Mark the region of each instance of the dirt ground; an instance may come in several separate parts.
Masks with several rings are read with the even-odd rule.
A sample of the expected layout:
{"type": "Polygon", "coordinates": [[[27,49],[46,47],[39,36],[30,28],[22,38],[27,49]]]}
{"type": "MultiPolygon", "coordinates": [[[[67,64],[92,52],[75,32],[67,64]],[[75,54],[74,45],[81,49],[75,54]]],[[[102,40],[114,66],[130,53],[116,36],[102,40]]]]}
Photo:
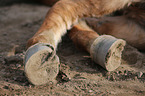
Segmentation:
{"type": "Polygon", "coordinates": [[[0,7],[0,96],[8,95],[10,96],[21,95],[27,96],[35,95],[41,96],[39,95],[55,96],[101,96],[145,96],[145,56],[143,52],[140,52],[136,49],[130,46],[129,45],[125,47],[125,51],[123,52],[122,63],[120,67],[116,70],[112,72],[108,72],[101,67],[95,63],[89,58],[89,54],[76,49],[70,39],[66,36],[64,36],[62,41],[59,45],[57,52],[61,62],[61,71],[58,75],[57,80],[57,84],[52,84],[54,83],[47,84],[40,86],[35,86],[30,84],[27,80],[24,74],[24,67],[23,60],[25,53],[26,49],[25,48],[26,42],[29,38],[33,36],[40,26],[49,8],[48,6],[34,4],[18,3],[20,4],[15,4],[7,6],[0,7]]]}

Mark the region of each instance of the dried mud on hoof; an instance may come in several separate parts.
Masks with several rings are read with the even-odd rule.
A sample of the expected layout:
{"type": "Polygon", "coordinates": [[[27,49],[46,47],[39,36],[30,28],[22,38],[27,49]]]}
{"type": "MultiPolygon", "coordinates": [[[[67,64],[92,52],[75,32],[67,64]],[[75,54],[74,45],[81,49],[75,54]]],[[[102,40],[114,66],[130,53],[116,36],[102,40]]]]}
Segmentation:
{"type": "Polygon", "coordinates": [[[31,83],[35,85],[41,85],[45,84],[49,82],[54,82],[56,81],[56,77],[59,71],[59,59],[57,55],[55,53],[54,49],[50,46],[46,44],[35,44],[35,45],[29,48],[26,53],[25,60],[25,67],[24,69],[26,76],[31,83]]]}
{"type": "Polygon", "coordinates": [[[108,71],[113,71],[120,66],[121,62],[121,58],[122,52],[126,43],[124,40],[115,38],[115,37],[107,35],[101,35],[103,36],[99,36],[93,43],[91,47],[90,53],[93,60],[104,68],[108,71]]]}

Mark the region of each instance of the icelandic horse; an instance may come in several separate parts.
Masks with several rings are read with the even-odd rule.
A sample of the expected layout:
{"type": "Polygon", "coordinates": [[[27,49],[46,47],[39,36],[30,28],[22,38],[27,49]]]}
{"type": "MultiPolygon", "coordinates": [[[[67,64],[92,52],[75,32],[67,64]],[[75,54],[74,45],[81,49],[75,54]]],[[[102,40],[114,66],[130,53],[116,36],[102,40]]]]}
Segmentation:
{"type": "MultiPolygon", "coordinates": [[[[56,81],[56,77],[59,71],[59,59],[56,53],[57,46],[60,41],[62,36],[75,25],[77,24],[79,19],[85,17],[101,17],[105,15],[109,14],[117,10],[121,9],[130,4],[136,2],[144,2],[145,0],[60,0],[52,6],[53,7],[49,10],[43,23],[36,34],[31,38],[28,40],[27,47],[28,48],[26,52],[24,64],[25,64],[25,69],[24,67],[25,74],[29,81],[30,82],[35,85],[40,85],[45,84],[49,82],[54,82],[56,81]]],[[[121,52],[125,43],[125,41],[119,39],[113,38],[109,36],[101,37],[96,33],[95,33],[96,38],[95,39],[95,44],[93,43],[94,46],[96,44],[97,48],[99,43],[100,42],[104,42],[100,44],[102,45],[104,43],[107,45],[103,45],[103,47],[99,49],[101,52],[105,51],[105,53],[100,53],[108,56],[107,57],[103,57],[103,60],[107,60],[111,62],[110,59],[110,54],[113,54],[116,52],[114,48],[115,47],[117,48],[118,52],[119,55],[115,54],[120,57],[121,52]],[[113,39],[113,41],[109,41],[109,37],[113,39]],[[107,51],[106,48],[110,49],[111,48],[110,52],[107,51]],[[105,43],[104,41],[108,42],[110,43],[105,43]],[[112,43],[113,47],[110,47],[112,43]],[[109,45],[106,44],[111,44],[109,45]],[[121,45],[122,47],[119,46],[121,45]],[[105,46],[110,46],[108,47],[105,46]]],[[[86,30],[93,31],[91,29],[87,28],[86,29],[86,30]]],[[[94,52],[96,49],[92,46],[88,46],[94,48],[94,52]]],[[[107,61],[100,61],[101,63],[107,61]]],[[[117,59],[113,57],[112,57],[113,55],[111,57],[111,58],[117,59]]],[[[110,68],[110,67],[111,66],[107,67],[110,68]]]]}

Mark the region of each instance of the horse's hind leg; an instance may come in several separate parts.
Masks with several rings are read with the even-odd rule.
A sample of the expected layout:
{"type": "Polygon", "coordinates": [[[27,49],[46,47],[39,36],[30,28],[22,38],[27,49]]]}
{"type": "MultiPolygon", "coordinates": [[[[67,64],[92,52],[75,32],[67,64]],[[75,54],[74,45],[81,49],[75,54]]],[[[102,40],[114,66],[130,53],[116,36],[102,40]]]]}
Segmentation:
{"type": "Polygon", "coordinates": [[[109,35],[104,35],[100,36],[94,31],[90,28],[89,28],[85,22],[86,21],[80,21],[79,24],[76,25],[70,30],[69,35],[72,40],[76,46],[80,48],[85,50],[90,53],[91,57],[96,63],[100,65],[108,71],[112,71],[119,67],[119,66],[121,62],[121,55],[125,45],[125,41],[121,39],[116,39],[116,38],[109,35]]]}

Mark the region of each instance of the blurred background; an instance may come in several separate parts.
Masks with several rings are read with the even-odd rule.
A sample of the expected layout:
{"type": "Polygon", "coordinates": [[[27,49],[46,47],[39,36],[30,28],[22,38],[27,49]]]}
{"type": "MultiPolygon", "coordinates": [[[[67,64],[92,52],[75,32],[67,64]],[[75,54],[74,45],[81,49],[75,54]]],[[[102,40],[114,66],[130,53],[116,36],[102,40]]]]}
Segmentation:
{"type": "Polygon", "coordinates": [[[43,4],[51,6],[59,0],[0,0],[0,6],[5,6],[14,4],[19,3],[28,3],[39,4],[43,4]]]}

